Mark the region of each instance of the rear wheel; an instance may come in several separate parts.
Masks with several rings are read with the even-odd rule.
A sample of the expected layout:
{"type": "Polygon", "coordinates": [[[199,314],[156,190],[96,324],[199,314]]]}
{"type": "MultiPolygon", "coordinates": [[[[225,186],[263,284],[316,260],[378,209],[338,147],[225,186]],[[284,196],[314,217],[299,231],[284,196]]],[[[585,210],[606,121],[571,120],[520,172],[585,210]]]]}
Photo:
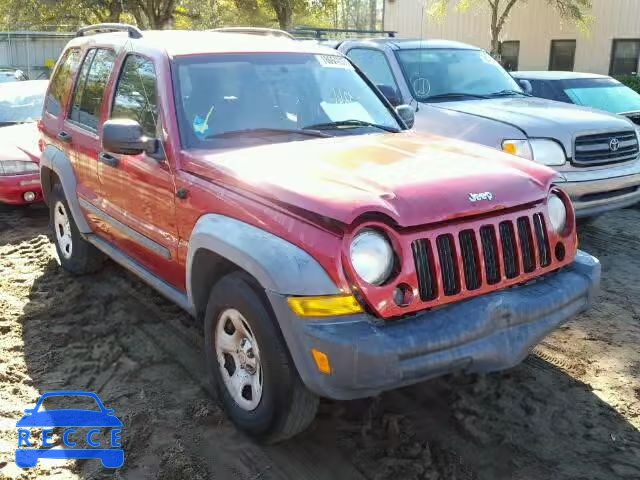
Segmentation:
{"type": "Polygon", "coordinates": [[[251,435],[271,443],[287,439],[306,429],[315,416],[319,399],[305,387],[300,379],[266,300],[258,293],[260,288],[251,277],[242,272],[233,272],[222,279],[212,288],[205,316],[205,347],[210,377],[218,394],[218,399],[233,422],[251,435]]]}
{"type": "Polygon", "coordinates": [[[70,210],[61,185],[57,183],[52,187],[50,202],[50,220],[53,230],[55,246],[61,265],[67,270],[75,274],[83,274],[95,272],[101,268],[105,257],[99,250],[84,239],[78,230],[70,210]]]}

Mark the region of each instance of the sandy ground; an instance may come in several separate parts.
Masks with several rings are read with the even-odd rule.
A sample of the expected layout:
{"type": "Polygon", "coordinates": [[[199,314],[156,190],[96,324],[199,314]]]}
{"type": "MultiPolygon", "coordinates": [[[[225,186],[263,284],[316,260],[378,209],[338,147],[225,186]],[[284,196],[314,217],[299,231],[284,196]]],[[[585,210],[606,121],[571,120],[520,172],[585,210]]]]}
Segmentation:
{"type": "Polygon", "coordinates": [[[640,474],[640,210],[630,209],[607,215],[581,231],[581,247],[599,257],[603,264],[603,292],[594,308],[548,337],[522,365],[507,372],[485,376],[447,377],[385,394],[377,398],[351,402],[322,402],[319,416],[308,432],[285,444],[267,447],[255,444],[234,428],[210,398],[202,357],[200,331],[186,315],[122,269],[111,263],[97,275],[73,278],[59,267],[48,235],[45,209],[0,210],[0,478],[115,478],[295,480],[344,479],[637,479],[640,474]],[[97,392],[105,405],[123,421],[124,466],[115,472],[101,468],[99,461],[41,461],[35,469],[21,470],[15,466],[13,455],[17,442],[15,423],[24,408],[31,408],[41,393],[53,390],[85,390],[97,392]]]}

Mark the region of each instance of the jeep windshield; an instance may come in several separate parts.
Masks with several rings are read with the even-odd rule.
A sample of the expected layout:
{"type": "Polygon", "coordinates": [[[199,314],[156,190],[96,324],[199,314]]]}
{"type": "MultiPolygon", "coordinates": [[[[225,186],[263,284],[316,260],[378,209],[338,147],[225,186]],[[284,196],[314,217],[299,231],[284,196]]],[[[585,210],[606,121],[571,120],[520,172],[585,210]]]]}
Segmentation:
{"type": "Polygon", "coordinates": [[[414,49],[398,50],[396,54],[410,89],[415,99],[421,102],[437,102],[493,98],[508,96],[522,96],[526,95],[511,76],[488,54],[484,50],[466,49],[444,49],[414,49]]]}
{"type": "Polygon", "coordinates": [[[402,129],[394,115],[344,57],[329,54],[323,55],[301,53],[267,53],[263,54],[233,54],[178,57],[174,62],[175,95],[182,143],[187,148],[217,149],[251,146],[256,144],[305,140],[321,137],[398,131],[402,129]]]}

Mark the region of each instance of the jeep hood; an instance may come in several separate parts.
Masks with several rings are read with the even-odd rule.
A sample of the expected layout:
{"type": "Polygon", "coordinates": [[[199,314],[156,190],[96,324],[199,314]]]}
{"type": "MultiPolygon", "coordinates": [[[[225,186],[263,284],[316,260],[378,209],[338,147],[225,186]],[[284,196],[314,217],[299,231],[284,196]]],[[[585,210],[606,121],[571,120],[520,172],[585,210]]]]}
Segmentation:
{"type": "Polygon", "coordinates": [[[554,138],[561,141],[569,157],[573,155],[573,136],[581,134],[592,133],[596,131],[614,132],[634,129],[630,121],[622,117],[608,113],[574,105],[539,98],[527,97],[511,97],[507,98],[489,99],[434,103],[430,106],[495,120],[515,127],[523,132],[530,138],[554,138]]]}
{"type": "Polygon", "coordinates": [[[365,213],[376,212],[390,217],[400,226],[409,227],[504,209],[539,201],[545,198],[555,175],[554,170],[478,145],[436,136],[421,135],[411,131],[397,134],[374,134],[280,143],[214,154],[210,152],[194,151],[187,155],[184,169],[195,169],[199,175],[244,189],[298,212],[308,212],[349,224],[365,213]],[[492,199],[470,201],[470,194],[490,192],[492,199]]]}

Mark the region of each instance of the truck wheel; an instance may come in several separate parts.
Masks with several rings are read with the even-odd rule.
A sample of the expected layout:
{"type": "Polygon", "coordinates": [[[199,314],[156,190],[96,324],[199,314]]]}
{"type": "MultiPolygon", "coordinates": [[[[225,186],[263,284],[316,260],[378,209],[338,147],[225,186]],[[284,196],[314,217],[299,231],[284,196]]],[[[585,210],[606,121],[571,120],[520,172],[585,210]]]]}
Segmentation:
{"type": "Polygon", "coordinates": [[[212,288],[205,316],[205,349],[210,377],[218,396],[218,400],[236,426],[253,436],[272,444],[287,439],[306,429],[315,416],[319,399],[305,387],[299,377],[271,310],[256,291],[260,287],[244,272],[234,272],[224,277],[212,288]]]}
{"type": "Polygon", "coordinates": [[[84,239],[80,233],[74,221],[61,185],[57,183],[52,187],[50,205],[50,220],[53,230],[54,241],[61,266],[72,273],[80,275],[94,272],[100,269],[104,260],[104,255],[99,250],[84,239]]]}

